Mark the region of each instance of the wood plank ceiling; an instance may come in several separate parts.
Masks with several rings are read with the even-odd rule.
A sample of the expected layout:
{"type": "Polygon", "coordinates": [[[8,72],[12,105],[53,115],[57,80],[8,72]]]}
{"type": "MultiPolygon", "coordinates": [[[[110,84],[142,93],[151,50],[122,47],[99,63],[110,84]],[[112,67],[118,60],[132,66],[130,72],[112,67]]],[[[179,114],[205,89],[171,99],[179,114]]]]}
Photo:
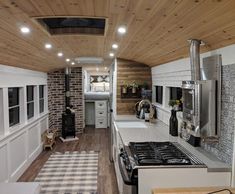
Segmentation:
{"type": "Polygon", "coordinates": [[[109,53],[113,43],[118,43],[119,47],[115,54],[117,57],[143,63],[152,66],[157,65],[188,56],[188,46],[187,39],[194,38],[202,39],[206,44],[202,50],[203,52],[229,45],[235,43],[235,0],[0,0],[0,63],[2,64],[43,71],[49,71],[66,66],[65,57],[74,58],[80,56],[86,56],[103,57],[106,65],[110,63],[109,53]],[[45,16],[82,16],[103,17],[108,18],[108,28],[105,36],[65,35],[55,36],[51,36],[42,29],[32,18],[45,16]],[[19,27],[25,25],[30,27],[31,33],[27,35],[21,35],[19,27]],[[117,34],[117,28],[121,25],[127,26],[127,34],[121,36],[117,34]],[[43,49],[46,42],[52,43],[53,47],[50,51],[43,49]],[[63,51],[64,55],[63,59],[57,57],[56,52],[63,51]]]}

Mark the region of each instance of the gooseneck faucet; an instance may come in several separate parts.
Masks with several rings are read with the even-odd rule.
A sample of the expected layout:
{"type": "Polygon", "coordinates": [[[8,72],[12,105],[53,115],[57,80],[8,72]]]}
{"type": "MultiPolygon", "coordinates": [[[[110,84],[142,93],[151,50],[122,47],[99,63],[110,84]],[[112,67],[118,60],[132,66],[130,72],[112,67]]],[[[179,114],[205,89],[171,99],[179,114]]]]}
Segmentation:
{"type": "Polygon", "coordinates": [[[147,103],[148,104],[150,108],[149,109],[150,113],[149,111],[149,121],[152,122],[153,122],[154,116],[154,110],[151,103],[148,99],[144,99],[140,101],[138,106],[137,110],[140,112],[143,105],[147,103]]]}

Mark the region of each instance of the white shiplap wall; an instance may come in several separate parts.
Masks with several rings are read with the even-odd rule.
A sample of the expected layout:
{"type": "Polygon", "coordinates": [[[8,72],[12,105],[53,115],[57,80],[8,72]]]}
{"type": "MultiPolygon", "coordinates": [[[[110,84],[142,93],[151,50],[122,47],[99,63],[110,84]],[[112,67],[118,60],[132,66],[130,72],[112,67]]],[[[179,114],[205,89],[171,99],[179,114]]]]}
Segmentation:
{"type": "Polygon", "coordinates": [[[48,128],[48,114],[47,91],[47,74],[45,73],[18,68],[0,65],[0,182],[9,182],[16,181],[39,154],[42,150],[41,134],[48,128]],[[20,124],[12,127],[9,126],[8,99],[8,87],[20,87],[20,102],[21,106],[20,111],[20,124]],[[35,116],[28,121],[27,117],[26,92],[26,85],[35,85],[35,116]],[[39,114],[39,85],[45,85],[45,109],[44,113],[39,114]]]}
{"type": "MultiPolygon", "coordinates": [[[[184,58],[186,59],[182,59],[174,61],[154,67],[151,69],[152,73],[153,96],[152,101],[156,104],[157,108],[157,112],[158,118],[168,125],[170,116],[170,107],[168,106],[169,96],[169,92],[168,87],[181,87],[181,84],[183,80],[191,80],[190,62],[189,58],[184,58]],[[155,85],[158,85],[163,86],[163,103],[162,105],[158,104],[155,103],[155,98],[156,100],[155,93],[155,85]]],[[[202,62],[202,58],[217,54],[221,54],[222,56],[222,65],[227,65],[235,63],[235,44],[229,46],[201,54],[200,59],[201,57],[201,64],[202,62]]],[[[179,121],[180,121],[182,117],[180,112],[178,115],[179,121]]]]}

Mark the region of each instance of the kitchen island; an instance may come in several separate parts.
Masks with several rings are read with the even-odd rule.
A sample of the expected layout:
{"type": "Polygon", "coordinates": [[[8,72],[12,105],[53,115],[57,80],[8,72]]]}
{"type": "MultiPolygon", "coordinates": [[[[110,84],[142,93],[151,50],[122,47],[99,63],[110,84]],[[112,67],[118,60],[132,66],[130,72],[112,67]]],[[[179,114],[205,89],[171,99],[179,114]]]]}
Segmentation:
{"type": "MultiPolygon", "coordinates": [[[[116,136],[114,142],[114,154],[114,161],[118,157],[118,153],[120,148],[120,141],[126,146],[128,146],[129,142],[147,142],[151,141],[156,142],[177,142],[180,146],[205,164],[204,167],[197,168],[191,167],[187,167],[158,166],[138,166],[138,186],[139,194],[151,193],[151,189],[156,188],[190,187],[198,187],[221,186],[230,186],[231,176],[231,166],[227,165],[216,158],[216,157],[200,148],[201,147],[194,147],[189,144],[179,137],[174,137],[169,134],[169,130],[167,125],[162,122],[157,120],[156,123],[147,123],[141,120],[136,119],[130,116],[127,117],[123,116],[121,117],[117,117],[114,123],[114,128],[116,132],[116,136]]],[[[120,177],[117,184],[121,184],[120,177]]],[[[117,165],[115,165],[116,171],[118,171],[117,165]]]]}

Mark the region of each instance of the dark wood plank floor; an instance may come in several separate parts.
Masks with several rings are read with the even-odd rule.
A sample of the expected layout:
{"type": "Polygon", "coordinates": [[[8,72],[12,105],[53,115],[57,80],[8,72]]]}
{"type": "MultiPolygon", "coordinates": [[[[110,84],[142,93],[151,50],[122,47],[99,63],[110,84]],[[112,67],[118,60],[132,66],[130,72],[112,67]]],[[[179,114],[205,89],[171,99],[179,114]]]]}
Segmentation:
{"type": "Polygon", "coordinates": [[[99,151],[99,163],[98,186],[98,194],[118,194],[117,184],[115,174],[113,163],[110,163],[109,158],[109,143],[108,139],[109,137],[108,133],[108,129],[102,129],[86,128],[84,133],[79,136],[79,141],[75,141],[63,143],[58,139],[56,145],[52,151],[48,150],[47,151],[43,151],[20,178],[18,181],[23,182],[32,182],[44,164],[48,159],[50,155],[54,152],[75,151],[91,151],[89,150],[99,151]]]}

